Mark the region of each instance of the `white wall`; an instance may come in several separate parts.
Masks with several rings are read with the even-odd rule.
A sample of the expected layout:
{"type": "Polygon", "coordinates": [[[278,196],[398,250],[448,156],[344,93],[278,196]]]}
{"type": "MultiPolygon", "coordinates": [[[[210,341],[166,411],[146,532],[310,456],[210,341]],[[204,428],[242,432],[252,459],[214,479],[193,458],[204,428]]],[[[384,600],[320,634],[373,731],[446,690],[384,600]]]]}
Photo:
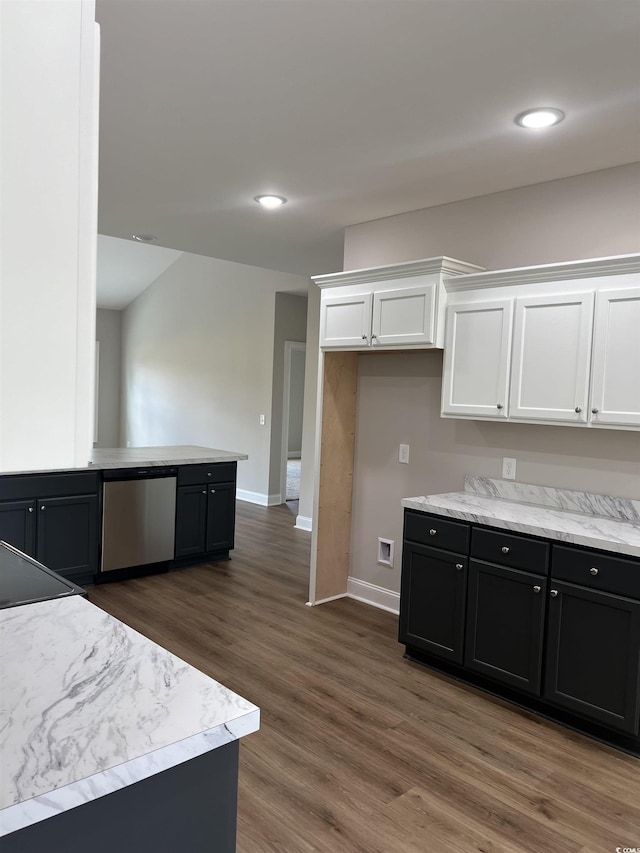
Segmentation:
{"type": "Polygon", "coordinates": [[[306,342],[307,297],[303,295],[295,295],[288,293],[277,293],[275,297],[275,307],[273,363],[272,398],[270,409],[271,419],[271,434],[269,491],[273,503],[281,503],[285,498],[280,493],[281,489],[280,478],[281,472],[283,413],[284,371],[285,341],[306,342]]]}
{"type": "Polygon", "coordinates": [[[446,255],[493,269],[556,262],[640,251],[640,162],[554,181],[528,186],[390,217],[348,227],[345,232],[344,270],[401,262],[440,255],[446,255]]]}
{"type": "Polygon", "coordinates": [[[0,471],[86,465],[93,439],[93,413],[95,302],[95,254],[97,203],[97,123],[98,45],[93,0],[59,0],[55,2],[20,2],[5,0],[0,4],[1,71],[0,222],[0,471]]]}
{"type": "Polygon", "coordinates": [[[398,593],[400,586],[402,527],[403,512],[399,502],[403,497],[463,490],[465,473],[501,478],[503,455],[517,458],[517,481],[640,499],[640,440],[638,432],[442,419],[440,413],[442,351],[427,351],[411,353],[367,354],[359,357],[358,398],[354,477],[351,576],[398,593]],[[396,540],[395,568],[391,569],[377,564],[377,536],[396,540]],[[398,463],[398,444],[410,444],[410,464],[398,463]]]}
{"type": "Polygon", "coordinates": [[[313,521],[313,508],[316,477],[315,463],[318,371],[320,303],[320,290],[314,282],[308,282],[308,293],[304,403],[303,420],[301,476],[299,510],[295,525],[307,530],[311,530],[313,521]]]}
{"type": "Polygon", "coordinates": [[[297,458],[301,457],[302,439],[303,415],[305,368],[306,355],[304,350],[293,349],[291,353],[290,384],[290,398],[288,432],[288,452],[289,458],[297,458]]]}
{"type": "Polygon", "coordinates": [[[122,311],[108,309],[98,309],[96,320],[96,339],[99,343],[98,418],[98,438],[95,447],[119,447],[121,372],[121,331],[122,311]]]}
{"type": "Polygon", "coordinates": [[[238,463],[238,493],[259,501],[268,499],[275,314],[276,291],[306,291],[307,280],[297,276],[185,253],[130,305],[123,311],[122,336],[123,379],[122,442],[130,441],[132,446],[194,444],[247,453],[250,460],[238,463]],[[267,415],[265,427],[258,424],[261,412],[267,415]]]}

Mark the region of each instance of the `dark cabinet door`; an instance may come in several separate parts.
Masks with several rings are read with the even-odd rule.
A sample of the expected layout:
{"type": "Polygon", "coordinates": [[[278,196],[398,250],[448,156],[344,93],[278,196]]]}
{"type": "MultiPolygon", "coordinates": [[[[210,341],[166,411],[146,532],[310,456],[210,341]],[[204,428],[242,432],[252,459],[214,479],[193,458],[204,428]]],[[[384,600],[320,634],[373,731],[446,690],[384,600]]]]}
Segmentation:
{"type": "Polygon", "coordinates": [[[466,589],[467,557],[461,556],[405,541],[403,551],[402,584],[400,606],[399,639],[404,644],[415,647],[456,663],[462,663],[466,589]]]}
{"type": "Polygon", "coordinates": [[[35,556],[35,501],[29,500],[22,501],[8,501],[0,503],[0,539],[10,544],[21,551],[31,556],[35,556]]]}
{"type": "Polygon", "coordinates": [[[640,603],[617,595],[592,590],[551,579],[550,588],[545,688],[544,694],[547,699],[577,714],[633,734],[638,734],[640,710],[640,603]]]}
{"type": "Polygon", "coordinates": [[[37,501],[36,510],[37,517],[36,558],[47,567],[64,575],[76,575],[97,572],[98,556],[98,500],[96,495],[83,495],[72,497],[48,498],[37,501]]]}
{"type": "Polygon", "coordinates": [[[465,666],[490,678],[539,696],[541,687],[546,578],[529,572],[503,567],[471,559],[469,566],[469,575],[465,653],[465,666]]]}
{"type": "Polygon", "coordinates": [[[176,558],[200,554],[205,551],[207,516],[207,487],[203,485],[178,487],[177,492],[176,517],[175,550],[176,558]]]}
{"type": "Polygon", "coordinates": [[[208,488],[206,551],[231,550],[234,546],[235,508],[235,483],[226,483],[217,485],[208,488]]]}

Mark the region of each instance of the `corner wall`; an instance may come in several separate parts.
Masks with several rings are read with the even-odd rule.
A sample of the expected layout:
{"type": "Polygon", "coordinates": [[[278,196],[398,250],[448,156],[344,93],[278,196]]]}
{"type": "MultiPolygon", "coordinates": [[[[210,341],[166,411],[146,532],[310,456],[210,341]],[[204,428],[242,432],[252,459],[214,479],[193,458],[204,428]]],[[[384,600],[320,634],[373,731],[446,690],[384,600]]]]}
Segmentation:
{"type": "Polygon", "coordinates": [[[185,253],[123,311],[122,339],[123,379],[122,442],[130,441],[132,446],[191,444],[247,453],[250,459],[238,463],[238,495],[255,502],[266,503],[269,492],[269,474],[274,341],[275,301],[276,291],[306,292],[307,280],[303,277],[185,253]],[[265,427],[259,424],[259,414],[267,414],[265,427]]]}
{"type": "Polygon", "coordinates": [[[107,309],[98,309],[96,313],[96,340],[99,344],[98,387],[98,423],[96,447],[119,447],[121,374],[121,331],[122,311],[107,309]]]}

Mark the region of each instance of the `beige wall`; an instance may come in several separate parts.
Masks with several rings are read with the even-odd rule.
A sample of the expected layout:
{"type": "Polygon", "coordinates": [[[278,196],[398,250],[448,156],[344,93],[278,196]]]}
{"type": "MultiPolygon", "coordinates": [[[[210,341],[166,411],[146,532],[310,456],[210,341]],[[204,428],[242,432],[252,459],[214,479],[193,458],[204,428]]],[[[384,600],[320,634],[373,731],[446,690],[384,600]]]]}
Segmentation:
{"type": "Polygon", "coordinates": [[[413,352],[360,355],[359,367],[352,533],[352,576],[396,592],[400,589],[402,514],[400,502],[403,497],[462,490],[466,473],[501,478],[503,455],[517,458],[517,481],[640,499],[640,441],[638,432],[444,419],[440,417],[442,351],[413,352]],[[377,536],[395,539],[396,552],[394,569],[377,565],[377,536]],[[410,464],[398,463],[398,444],[410,444],[410,464]]]}
{"type": "Polygon", "coordinates": [[[94,446],[101,447],[119,447],[121,368],[121,331],[122,311],[99,308],[96,313],[96,339],[99,343],[98,418],[98,439],[94,446]]]}
{"type": "Polygon", "coordinates": [[[275,311],[273,357],[273,384],[272,403],[270,408],[271,416],[271,438],[269,484],[269,493],[276,502],[279,494],[282,502],[285,498],[280,493],[280,480],[282,448],[284,364],[285,341],[306,342],[307,310],[307,297],[288,293],[275,293],[275,311]]]}
{"type": "Polygon", "coordinates": [[[444,255],[481,265],[489,270],[635,252],[640,251],[640,162],[416,211],[348,227],[345,232],[344,270],[355,269],[444,255]]]}
{"type": "Polygon", "coordinates": [[[247,453],[250,460],[238,463],[238,494],[260,501],[268,495],[270,451],[275,309],[275,296],[278,291],[306,292],[307,280],[297,276],[185,253],[124,310],[122,329],[123,386],[122,441],[137,445],[195,444],[247,453]],[[266,426],[259,425],[259,414],[266,414],[266,426]]]}

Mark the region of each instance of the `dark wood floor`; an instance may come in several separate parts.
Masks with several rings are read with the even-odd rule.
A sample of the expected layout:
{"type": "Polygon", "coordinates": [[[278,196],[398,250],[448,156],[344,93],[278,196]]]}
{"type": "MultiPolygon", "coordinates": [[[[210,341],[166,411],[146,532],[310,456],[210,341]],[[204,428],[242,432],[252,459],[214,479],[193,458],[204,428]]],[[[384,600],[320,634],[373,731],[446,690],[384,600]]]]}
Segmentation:
{"type": "Polygon", "coordinates": [[[285,507],[263,508],[239,502],[236,549],[230,562],[205,565],[178,572],[102,586],[90,591],[90,600],[261,707],[261,731],[241,741],[238,853],[440,853],[478,851],[485,853],[613,853],[617,847],[640,847],[640,762],[403,660],[395,616],[347,599],[312,608],[306,607],[310,534],[292,528],[292,512],[285,507]]]}

